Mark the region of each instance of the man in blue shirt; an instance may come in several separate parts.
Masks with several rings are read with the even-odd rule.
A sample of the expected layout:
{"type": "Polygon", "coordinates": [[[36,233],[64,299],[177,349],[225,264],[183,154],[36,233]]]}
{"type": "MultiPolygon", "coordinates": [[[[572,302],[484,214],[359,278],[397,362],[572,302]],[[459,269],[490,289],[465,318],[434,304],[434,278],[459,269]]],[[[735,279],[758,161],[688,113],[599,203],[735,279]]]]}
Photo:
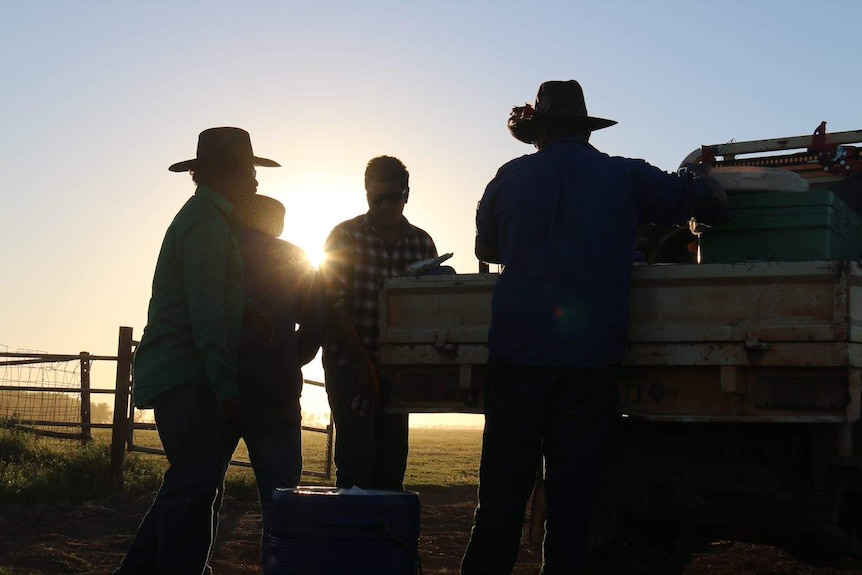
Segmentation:
{"type": "Polygon", "coordinates": [[[588,144],[590,132],[613,125],[614,121],[588,116],[581,86],[575,80],[543,82],[534,105],[514,108],[508,125],[515,138],[535,145],[538,151],[506,163],[488,185],[477,211],[476,255],[482,261],[503,264],[493,295],[488,368],[484,399],[485,424],[475,524],[462,564],[462,575],[511,573],[517,556],[526,507],[538,467],[545,456],[547,514],[543,574],[582,574],[587,557],[592,501],[600,479],[601,462],[615,413],[617,394],[616,369],[626,346],[631,268],[638,224],[649,222],[668,225],[687,221],[690,217],[709,222],[727,221],[726,196],[720,185],[704,174],[669,174],[640,160],[608,156],[588,144]]]}

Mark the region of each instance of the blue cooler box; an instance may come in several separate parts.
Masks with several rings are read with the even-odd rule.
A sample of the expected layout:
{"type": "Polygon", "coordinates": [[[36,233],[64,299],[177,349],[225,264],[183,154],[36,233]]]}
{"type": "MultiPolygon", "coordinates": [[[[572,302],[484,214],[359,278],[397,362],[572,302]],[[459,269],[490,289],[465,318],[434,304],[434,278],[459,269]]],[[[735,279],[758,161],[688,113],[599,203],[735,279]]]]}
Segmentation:
{"type": "Polygon", "coordinates": [[[418,544],[420,508],[418,494],[414,492],[371,490],[341,490],[330,487],[299,487],[274,490],[273,495],[273,511],[270,525],[266,526],[264,543],[266,559],[265,574],[270,575],[414,575],[418,572],[418,544]]]}

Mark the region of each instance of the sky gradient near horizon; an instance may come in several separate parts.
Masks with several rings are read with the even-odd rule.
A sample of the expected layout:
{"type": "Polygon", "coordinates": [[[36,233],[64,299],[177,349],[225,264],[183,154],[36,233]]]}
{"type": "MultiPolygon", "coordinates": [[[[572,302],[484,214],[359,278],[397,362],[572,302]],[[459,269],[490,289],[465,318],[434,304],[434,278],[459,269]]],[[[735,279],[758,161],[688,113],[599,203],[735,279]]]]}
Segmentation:
{"type": "MultiPolygon", "coordinates": [[[[857,102],[862,86],[855,59],[862,4],[834,1],[687,1],[527,2],[451,0],[413,2],[165,1],[119,3],[102,0],[0,0],[0,122],[0,191],[3,218],[0,227],[0,347],[62,353],[114,354],[119,325],[132,326],[139,337],[144,327],[154,264],[166,226],[194,189],[188,175],[169,173],[167,165],[193,157],[199,131],[217,125],[239,126],[250,131],[255,153],[281,162],[283,168],[258,170],[259,192],[276,197],[288,207],[284,238],[316,254],[333,225],[366,210],[362,178],[367,159],[384,153],[401,158],[411,173],[411,196],[404,215],[434,236],[439,251],[456,253],[450,262],[460,273],[478,270],[472,251],[475,208],[485,186],[500,165],[533,149],[511,138],[504,124],[512,107],[532,101],[543,80],[575,78],[583,84],[590,114],[618,120],[618,125],[594,134],[591,143],[609,154],[642,158],[671,172],[688,153],[704,144],[809,134],[825,119],[829,132],[862,129],[857,102]]],[[[322,380],[319,360],[306,367],[306,378],[322,380]]]]}

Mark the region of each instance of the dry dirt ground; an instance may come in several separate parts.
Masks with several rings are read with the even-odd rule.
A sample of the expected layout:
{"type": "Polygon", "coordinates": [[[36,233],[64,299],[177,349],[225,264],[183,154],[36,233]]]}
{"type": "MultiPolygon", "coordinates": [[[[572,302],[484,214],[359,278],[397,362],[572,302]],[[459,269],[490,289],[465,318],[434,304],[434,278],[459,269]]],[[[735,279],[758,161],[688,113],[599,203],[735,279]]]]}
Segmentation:
{"type": "MultiPolygon", "coordinates": [[[[70,506],[0,507],[0,575],[109,574],[118,564],[140,519],[150,503],[149,496],[107,503],[70,506]]],[[[420,552],[425,575],[452,575],[458,573],[459,560],[468,539],[476,490],[465,488],[439,488],[422,492],[420,552]]],[[[712,546],[707,553],[697,555],[685,571],[686,575],[812,575],[862,573],[862,563],[856,562],[817,568],[799,564],[780,550],[766,546],[734,543],[712,546]]],[[[260,522],[256,503],[236,500],[229,497],[225,500],[218,546],[212,564],[215,575],[259,575],[258,554],[260,522]]],[[[515,575],[537,574],[541,551],[527,543],[525,538],[515,575]]]]}

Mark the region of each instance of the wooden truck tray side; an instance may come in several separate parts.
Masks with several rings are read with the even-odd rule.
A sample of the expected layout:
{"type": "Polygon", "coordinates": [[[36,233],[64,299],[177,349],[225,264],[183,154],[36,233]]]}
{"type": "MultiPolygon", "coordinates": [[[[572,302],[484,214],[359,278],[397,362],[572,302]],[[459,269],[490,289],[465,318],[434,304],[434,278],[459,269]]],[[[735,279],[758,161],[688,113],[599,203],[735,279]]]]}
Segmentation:
{"type": "Polygon", "coordinates": [[[481,384],[488,355],[487,336],[491,313],[491,300],[496,274],[459,274],[459,275],[388,278],[380,295],[380,335],[382,372],[393,388],[386,410],[401,412],[481,412],[481,384]]]}
{"type": "MultiPolygon", "coordinates": [[[[862,270],[857,262],[821,261],[730,264],[634,266],[632,282],[629,345],[624,361],[624,377],[621,383],[622,412],[636,418],[681,421],[787,421],[852,422],[859,419],[862,382],[862,270]]],[[[452,276],[390,278],[381,293],[381,355],[383,371],[394,388],[390,411],[481,411],[481,389],[492,294],[496,274],[465,274],[452,276]]]]}

